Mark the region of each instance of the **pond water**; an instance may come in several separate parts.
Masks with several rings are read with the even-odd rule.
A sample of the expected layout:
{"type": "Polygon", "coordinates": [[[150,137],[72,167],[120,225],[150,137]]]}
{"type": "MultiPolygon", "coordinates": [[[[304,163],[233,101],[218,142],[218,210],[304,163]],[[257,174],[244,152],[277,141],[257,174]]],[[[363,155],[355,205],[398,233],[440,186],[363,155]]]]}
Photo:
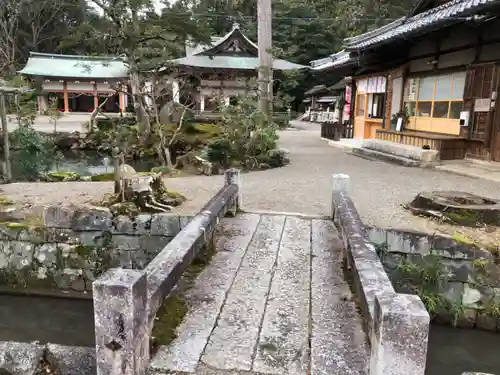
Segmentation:
{"type": "Polygon", "coordinates": [[[94,346],[94,327],[93,304],[91,299],[78,299],[0,294],[0,341],[10,341],[27,342],[38,341],[42,343],[54,343],[73,346],[94,346]]]}
{"type": "MultiPolygon", "coordinates": [[[[108,155],[103,154],[93,151],[78,152],[68,152],[63,154],[63,158],[54,158],[50,171],[69,172],[75,172],[82,176],[88,176],[113,171],[112,160],[108,155]]],[[[154,167],[160,165],[159,162],[152,158],[143,158],[145,159],[133,160],[125,160],[125,162],[134,168],[137,172],[149,172],[154,167]]],[[[23,181],[22,173],[13,162],[12,169],[13,181],[23,181]]],[[[0,157],[0,162],[4,159],[0,157]]]]}
{"type": "MultiPolygon", "coordinates": [[[[63,160],[54,160],[51,171],[68,171],[75,172],[83,176],[87,176],[97,174],[109,172],[113,172],[112,159],[107,155],[101,154],[97,152],[70,152],[63,154],[63,160]]],[[[154,167],[160,165],[157,161],[151,158],[135,160],[126,160],[125,162],[133,167],[137,172],[148,172],[154,167]]]]}
{"type": "Polygon", "coordinates": [[[426,375],[460,375],[464,372],[481,372],[495,374],[500,374],[500,333],[496,333],[472,329],[465,329],[455,328],[448,326],[433,324],[431,326],[428,351],[427,362],[426,375]]]}

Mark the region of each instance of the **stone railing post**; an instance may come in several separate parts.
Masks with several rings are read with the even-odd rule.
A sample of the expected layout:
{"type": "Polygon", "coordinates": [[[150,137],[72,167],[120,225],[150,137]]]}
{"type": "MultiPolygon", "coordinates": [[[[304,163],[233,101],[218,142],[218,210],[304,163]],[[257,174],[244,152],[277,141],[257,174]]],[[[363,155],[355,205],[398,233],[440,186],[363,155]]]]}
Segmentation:
{"type": "Polygon", "coordinates": [[[370,341],[371,345],[370,368],[369,375],[424,375],[426,363],[430,318],[420,298],[414,295],[389,293],[376,295],[375,301],[372,332],[370,341]]]}
{"type": "Polygon", "coordinates": [[[150,360],[149,355],[148,302],[146,273],[140,271],[127,269],[110,269],[93,283],[93,297],[96,341],[96,353],[97,375],[145,375],[150,360]]]}
{"type": "Polygon", "coordinates": [[[238,209],[242,207],[242,191],[241,186],[242,188],[240,170],[233,168],[232,168],[225,171],[225,186],[229,185],[234,184],[238,186],[238,195],[236,209],[238,209]]]}
{"type": "Polygon", "coordinates": [[[338,192],[343,192],[348,193],[350,185],[350,179],[349,175],[345,174],[333,174],[332,177],[332,188],[331,205],[330,216],[333,220],[335,208],[335,204],[334,200],[333,193],[338,192]]]}

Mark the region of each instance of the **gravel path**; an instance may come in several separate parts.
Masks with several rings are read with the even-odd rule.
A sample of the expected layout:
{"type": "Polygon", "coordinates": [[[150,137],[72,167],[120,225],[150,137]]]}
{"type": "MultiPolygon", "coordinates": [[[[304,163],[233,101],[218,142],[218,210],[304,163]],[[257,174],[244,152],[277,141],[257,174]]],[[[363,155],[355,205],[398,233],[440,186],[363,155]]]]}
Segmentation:
{"type": "MultiPolygon", "coordinates": [[[[460,190],[474,193],[492,198],[500,199],[500,184],[489,181],[455,175],[435,170],[404,167],[386,163],[366,160],[347,153],[340,149],[328,146],[319,136],[319,125],[315,124],[295,122],[297,129],[284,131],[280,134],[280,145],[290,151],[292,163],[284,168],[247,173],[242,176],[244,209],[295,212],[307,214],[328,215],[330,206],[331,175],[335,173],[347,173],[351,178],[351,194],[361,216],[367,224],[383,227],[394,227],[430,231],[436,231],[437,227],[435,223],[425,219],[417,218],[404,210],[401,205],[412,200],[417,193],[429,190],[460,190]]],[[[26,201],[32,205],[51,204],[62,202],[70,202],[77,203],[99,198],[103,193],[112,191],[112,183],[93,183],[74,182],[72,183],[17,183],[1,186],[5,193],[15,201],[26,201]]],[[[189,200],[181,208],[182,213],[195,214],[223,184],[223,176],[193,176],[167,179],[168,186],[184,194],[189,200]]]]}

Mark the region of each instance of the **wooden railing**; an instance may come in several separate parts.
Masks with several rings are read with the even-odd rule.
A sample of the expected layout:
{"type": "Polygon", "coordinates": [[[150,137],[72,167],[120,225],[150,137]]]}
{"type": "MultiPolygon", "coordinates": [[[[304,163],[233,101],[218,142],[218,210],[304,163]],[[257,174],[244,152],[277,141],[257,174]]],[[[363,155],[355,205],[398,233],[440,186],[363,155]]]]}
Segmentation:
{"type": "Polygon", "coordinates": [[[354,129],[352,124],[347,121],[345,121],[342,125],[337,122],[323,122],[321,125],[321,137],[326,139],[338,141],[341,138],[353,138],[353,131],[354,129]]]}

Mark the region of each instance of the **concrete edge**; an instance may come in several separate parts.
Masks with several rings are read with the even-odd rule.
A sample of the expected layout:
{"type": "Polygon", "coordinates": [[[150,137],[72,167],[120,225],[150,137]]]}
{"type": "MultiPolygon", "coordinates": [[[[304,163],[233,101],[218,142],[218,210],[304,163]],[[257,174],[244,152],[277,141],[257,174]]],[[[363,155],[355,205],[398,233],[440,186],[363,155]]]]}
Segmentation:
{"type": "Polygon", "coordinates": [[[242,208],[241,211],[242,213],[257,214],[261,215],[280,216],[292,216],[301,218],[306,219],[318,219],[325,220],[323,219],[328,219],[330,218],[326,215],[311,214],[307,214],[291,212],[269,211],[265,210],[258,210],[248,209],[242,208]]]}
{"type": "Polygon", "coordinates": [[[421,167],[421,162],[399,156],[378,151],[362,147],[358,148],[352,150],[352,153],[358,156],[370,158],[384,162],[388,162],[396,164],[407,167],[421,167]]]}
{"type": "Polygon", "coordinates": [[[485,175],[472,172],[466,172],[449,169],[446,167],[450,164],[440,164],[433,166],[434,167],[432,168],[438,171],[447,173],[452,174],[458,176],[467,177],[473,179],[482,179],[488,181],[499,183],[500,181],[490,178],[488,178],[488,175],[485,175]]]}

